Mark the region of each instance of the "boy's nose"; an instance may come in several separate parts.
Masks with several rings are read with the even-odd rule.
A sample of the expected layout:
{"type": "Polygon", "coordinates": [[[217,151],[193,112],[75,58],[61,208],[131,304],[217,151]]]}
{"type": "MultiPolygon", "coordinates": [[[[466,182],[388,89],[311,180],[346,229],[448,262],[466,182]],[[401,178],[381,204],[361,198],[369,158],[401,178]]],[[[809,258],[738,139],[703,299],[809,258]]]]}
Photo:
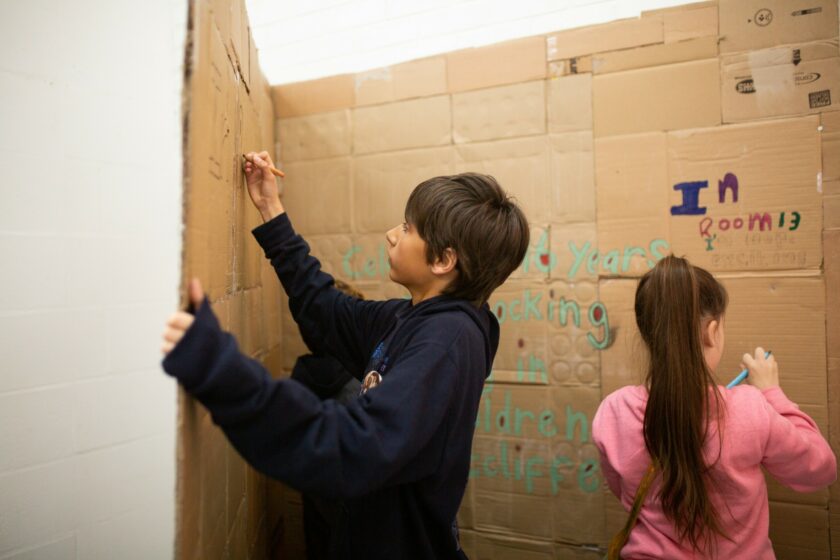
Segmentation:
{"type": "Polygon", "coordinates": [[[387,241],[389,245],[394,246],[397,241],[397,230],[399,229],[399,225],[387,231],[385,235],[387,241]]]}

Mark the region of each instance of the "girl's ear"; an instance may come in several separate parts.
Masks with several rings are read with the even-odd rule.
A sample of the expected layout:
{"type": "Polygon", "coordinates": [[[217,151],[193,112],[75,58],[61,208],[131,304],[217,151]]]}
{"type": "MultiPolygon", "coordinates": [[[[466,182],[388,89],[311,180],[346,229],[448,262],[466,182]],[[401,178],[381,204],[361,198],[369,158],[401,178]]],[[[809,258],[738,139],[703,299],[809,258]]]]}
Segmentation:
{"type": "Polygon", "coordinates": [[[442,257],[436,260],[432,265],[432,271],[434,274],[441,275],[446,274],[454,270],[457,263],[457,255],[453,248],[446,248],[442,257]]]}
{"type": "Polygon", "coordinates": [[[702,339],[704,347],[711,347],[715,345],[717,338],[717,333],[720,326],[719,320],[713,319],[705,323],[702,329],[702,339]]]}

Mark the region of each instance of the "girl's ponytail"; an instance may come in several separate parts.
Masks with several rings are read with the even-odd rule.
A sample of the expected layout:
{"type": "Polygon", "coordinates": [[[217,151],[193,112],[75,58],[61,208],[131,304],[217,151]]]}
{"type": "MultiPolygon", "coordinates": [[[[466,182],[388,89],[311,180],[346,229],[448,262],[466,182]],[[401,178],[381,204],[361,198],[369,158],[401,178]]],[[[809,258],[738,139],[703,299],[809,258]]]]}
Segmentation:
{"type": "Polygon", "coordinates": [[[712,411],[719,412],[719,397],[712,374],[706,364],[703,351],[703,325],[705,320],[721,318],[726,309],[727,297],[725,290],[707,271],[693,266],[684,259],[670,256],[662,260],[640,280],[635,296],[635,310],[637,325],[650,354],[646,382],[649,392],[644,421],[644,436],[647,449],[660,476],[659,500],[666,516],[674,523],[681,540],[689,542],[695,550],[704,549],[714,534],[724,535],[719,518],[707,492],[708,470],[703,453],[712,411]]]}

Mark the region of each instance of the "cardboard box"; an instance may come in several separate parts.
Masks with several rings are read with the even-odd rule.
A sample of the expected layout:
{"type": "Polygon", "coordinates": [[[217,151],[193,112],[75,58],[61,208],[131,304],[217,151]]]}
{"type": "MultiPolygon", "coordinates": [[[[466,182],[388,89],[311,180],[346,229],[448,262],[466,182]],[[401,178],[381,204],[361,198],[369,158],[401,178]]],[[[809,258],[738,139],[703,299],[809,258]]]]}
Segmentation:
{"type": "Polygon", "coordinates": [[[491,381],[531,385],[598,386],[598,349],[609,344],[609,316],[598,300],[596,285],[591,282],[556,282],[509,280],[492,294],[490,305],[501,326],[500,344],[493,366],[491,381]]]}
{"type": "Polygon", "coordinates": [[[474,171],[492,175],[508,193],[514,196],[532,225],[547,223],[550,217],[550,201],[548,185],[548,145],[545,137],[531,137],[491,142],[456,145],[456,173],[474,171]]]}
{"type": "Polygon", "coordinates": [[[332,235],[315,235],[307,236],[306,239],[310,246],[311,254],[320,260],[323,271],[337,278],[350,282],[354,280],[348,273],[348,268],[355,268],[357,255],[351,250],[357,242],[356,236],[341,233],[332,235]]]}
{"type": "Polygon", "coordinates": [[[638,385],[643,383],[647,374],[648,354],[645,346],[639,335],[635,320],[634,302],[638,279],[609,279],[599,281],[599,297],[608,311],[612,333],[612,344],[601,353],[601,378],[602,398],[627,385],[638,385]]]}
{"type": "Polygon", "coordinates": [[[719,18],[718,7],[713,1],[685,6],[686,9],[672,9],[663,12],[664,39],[666,43],[673,43],[703,37],[718,37],[718,22],[719,18]]]}
{"type": "MultiPolygon", "coordinates": [[[[830,181],[840,180],[840,113],[831,111],[820,115],[820,123],[822,162],[822,179],[823,183],[830,181]]],[[[824,193],[826,188],[822,188],[824,193]]]]}
{"type": "Polygon", "coordinates": [[[446,145],[451,143],[451,112],[449,96],[444,95],[399,102],[378,106],[357,108],[354,113],[353,141],[355,154],[362,154],[428,146],[446,145]]]}
{"type": "Polygon", "coordinates": [[[581,74],[557,78],[553,78],[547,81],[547,99],[548,129],[550,133],[561,133],[584,130],[591,131],[593,127],[592,108],[592,74],[581,74]]]}
{"type": "Polygon", "coordinates": [[[550,185],[552,200],[551,222],[557,224],[578,223],[582,222],[589,223],[594,222],[596,217],[595,202],[595,190],[593,140],[591,130],[562,134],[553,134],[549,136],[550,185]]]}
{"type": "Polygon", "coordinates": [[[419,183],[436,176],[453,174],[454,164],[454,151],[452,147],[439,147],[372,155],[355,158],[352,200],[354,230],[360,233],[372,233],[381,235],[383,241],[386,232],[404,221],[406,203],[410,194],[419,183]]]}
{"type": "Polygon", "coordinates": [[[592,72],[592,56],[588,55],[574,58],[557,60],[548,62],[548,77],[551,78],[592,72]]]}
{"type": "Polygon", "coordinates": [[[272,87],[271,91],[275,115],[282,117],[301,116],[350,108],[355,105],[355,76],[348,74],[320,79],[272,87]]]}
{"type": "Polygon", "coordinates": [[[594,74],[602,74],[697,60],[714,58],[718,56],[718,41],[716,36],[709,36],[677,42],[661,44],[596,54],[591,56],[591,69],[594,74]]]}
{"type": "Polygon", "coordinates": [[[504,42],[489,46],[458,51],[446,55],[448,90],[453,93],[544,78],[546,74],[546,62],[545,39],[540,36],[504,42]]]}
{"type": "Polygon", "coordinates": [[[595,267],[602,274],[612,276],[641,275],[670,250],[670,234],[667,184],[668,178],[666,153],[667,137],[666,133],[647,133],[595,140],[595,170],[598,248],[590,251],[589,259],[593,259],[595,267]]]}
{"type": "Polygon", "coordinates": [[[550,242],[549,247],[550,279],[555,280],[560,280],[574,284],[579,281],[590,281],[597,282],[600,271],[601,261],[598,245],[596,222],[572,224],[551,224],[550,229],[550,242]]]}
{"type": "Polygon", "coordinates": [[[429,96],[447,93],[447,83],[446,60],[443,56],[416,60],[393,66],[394,80],[394,92],[395,100],[429,96]]]}
{"type": "Polygon", "coordinates": [[[834,38],[838,35],[838,5],[832,0],[719,0],[721,52],[726,53],[761,49],[777,45],[808,42],[834,38]]]}
{"type": "Polygon", "coordinates": [[[720,76],[717,58],[593,76],[593,89],[594,135],[599,137],[657,130],[666,130],[715,125],[721,123],[720,106],[720,76]]]}
{"type": "Polygon", "coordinates": [[[367,286],[376,286],[378,296],[370,295],[365,292],[367,299],[381,296],[385,298],[382,283],[389,280],[390,265],[388,260],[387,243],[383,232],[372,234],[359,234],[351,236],[352,245],[349,253],[344,253],[337,269],[339,278],[355,283],[363,283],[367,286]]]}
{"type": "Polygon", "coordinates": [[[350,155],[352,150],[351,115],[350,109],[326,113],[321,113],[308,116],[278,119],[276,123],[276,136],[279,142],[278,163],[283,163],[307,159],[317,159],[350,155]]]}
{"type": "Polygon", "coordinates": [[[793,504],[786,504],[775,502],[770,502],[770,538],[773,544],[774,551],[779,559],[800,560],[812,560],[828,558],[831,550],[829,541],[828,518],[828,512],[823,508],[793,504]]]}
{"type": "Polygon", "coordinates": [[[443,56],[412,61],[396,65],[355,74],[355,89],[356,105],[359,106],[390,102],[398,100],[442,94],[447,92],[446,71],[446,62],[443,56]]]}
{"type": "Polygon", "coordinates": [[[817,115],[725,127],[674,132],[668,135],[668,188],[670,199],[670,240],[675,254],[688,255],[694,263],[714,271],[812,269],[818,268],[822,259],[820,232],[822,228],[822,206],[819,175],[821,170],[819,121],[817,115]]]}
{"type": "Polygon", "coordinates": [[[591,440],[591,419],[600,398],[600,389],[585,387],[559,387],[547,389],[542,387],[491,383],[485,389],[476,426],[471,473],[471,483],[474,489],[474,520],[476,529],[482,531],[503,531],[524,537],[573,543],[600,543],[604,541],[602,481],[598,464],[598,452],[591,440]],[[568,517],[568,505],[573,502],[580,516],[568,517]]]}
{"type": "Polygon", "coordinates": [[[823,193],[823,226],[826,231],[831,230],[840,229],[840,181],[823,182],[824,195],[823,193]]]}
{"type": "Polygon", "coordinates": [[[831,41],[785,46],[742,54],[726,56],[722,58],[722,105],[724,122],[738,122],[762,118],[837,111],[840,92],[840,53],[836,39],[831,41]]]}
{"type": "Polygon", "coordinates": [[[283,199],[284,205],[297,231],[306,234],[339,234],[349,231],[351,223],[351,216],[346,210],[351,207],[351,162],[349,157],[322,160],[302,161],[285,164],[284,194],[283,199]],[[323,204],[327,200],[331,204],[323,204]]]}
{"type": "Polygon", "coordinates": [[[518,84],[484,89],[452,95],[452,115],[453,137],[455,143],[462,143],[540,134],[544,134],[546,129],[546,105],[545,80],[540,80],[518,84]]]}
{"type": "Polygon", "coordinates": [[[393,72],[391,67],[384,67],[355,74],[355,92],[356,106],[361,106],[385,103],[395,100],[394,89],[394,79],[393,72]]]}
{"type": "Polygon", "coordinates": [[[604,24],[569,30],[549,35],[546,39],[547,61],[572,58],[595,53],[610,51],[652,44],[662,43],[664,39],[663,21],[661,17],[653,16],[646,18],[639,18],[620,20],[604,24]]]}
{"type": "Polygon", "coordinates": [[[544,541],[538,542],[532,540],[472,531],[461,531],[461,543],[464,550],[470,559],[477,560],[552,560],[554,556],[552,543],[544,541]]]}
{"type": "Polygon", "coordinates": [[[720,382],[727,383],[740,371],[740,359],[743,354],[761,346],[772,350],[779,364],[780,384],[788,397],[813,418],[824,434],[828,434],[827,400],[826,395],[825,288],[824,281],[820,276],[800,277],[763,276],[759,277],[723,277],[722,281],[731,297],[726,319],[726,348],[718,369],[720,382]],[[779,325],[787,325],[783,330],[779,325]]]}

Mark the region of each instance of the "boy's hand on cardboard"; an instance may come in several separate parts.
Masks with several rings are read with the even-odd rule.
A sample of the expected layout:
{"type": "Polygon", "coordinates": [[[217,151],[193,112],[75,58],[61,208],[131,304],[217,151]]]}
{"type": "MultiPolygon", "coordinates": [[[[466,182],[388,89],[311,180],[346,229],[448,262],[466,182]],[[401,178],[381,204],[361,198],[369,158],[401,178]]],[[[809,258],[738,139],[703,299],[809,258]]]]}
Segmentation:
{"type": "MultiPolygon", "coordinates": [[[[172,351],[177,344],[183,337],[194,321],[194,316],[188,312],[182,311],[178,311],[170,316],[166,323],[166,327],[163,334],[162,354],[166,355],[172,351]]],[[[190,282],[188,288],[189,298],[193,308],[197,310],[204,300],[204,293],[200,282],[197,278],[193,278],[190,282]]]]}
{"type": "Polygon", "coordinates": [[[254,205],[260,213],[265,222],[285,212],[279,197],[279,190],[275,176],[271,173],[270,168],[274,166],[268,151],[252,152],[245,154],[245,160],[243,167],[246,176],[248,192],[254,205]]]}
{"type": "Polygon", "coordinates": [[[750,384],[761,390],[773,387],[779,386],[779,380],[778,365],[773,354],[765,358],[766,351],[762,347],[757,347],[753,356],[747,353],[742,357],[742,368],[748,368],[749,372],[747,380],[750,384]]]}

